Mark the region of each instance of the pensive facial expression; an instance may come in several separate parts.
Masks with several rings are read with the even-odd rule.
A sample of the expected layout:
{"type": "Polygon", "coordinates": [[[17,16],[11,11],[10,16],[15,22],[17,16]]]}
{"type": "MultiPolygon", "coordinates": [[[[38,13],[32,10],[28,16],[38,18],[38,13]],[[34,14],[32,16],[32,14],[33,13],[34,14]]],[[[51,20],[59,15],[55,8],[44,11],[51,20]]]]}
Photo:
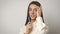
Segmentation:
{"type": "Polygon", "coordinates": [[[40,7],[34,4],[31,4],[29,7],[29,15],[31,19],[36,19],[37,15],[38,8],[40,8],[40,7]]]}

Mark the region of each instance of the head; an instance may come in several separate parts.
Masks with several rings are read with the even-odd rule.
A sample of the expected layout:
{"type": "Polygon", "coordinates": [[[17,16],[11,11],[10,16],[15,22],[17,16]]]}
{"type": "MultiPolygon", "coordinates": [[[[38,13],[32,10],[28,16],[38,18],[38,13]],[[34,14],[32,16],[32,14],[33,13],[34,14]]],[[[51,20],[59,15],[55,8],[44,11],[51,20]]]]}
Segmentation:
{"type": "MultiPolygon", "coordinates": [[[[27,25],[28,21],[28,16],[30,19],[31,21],[31,19],[36,20],[37,14],[38,9],[37,11],[38,6],[40,9],[41,7],[41,4],[40,3],[36,1],[33,1],[29,4],[27,12],[27,17],[25,25],[27,25]]],[[[41,14],[40,16],[42,17],[44,23],[43,15],[42,10],[43,9],[39,10],[41,11],[40,15],[41,14]]]]}

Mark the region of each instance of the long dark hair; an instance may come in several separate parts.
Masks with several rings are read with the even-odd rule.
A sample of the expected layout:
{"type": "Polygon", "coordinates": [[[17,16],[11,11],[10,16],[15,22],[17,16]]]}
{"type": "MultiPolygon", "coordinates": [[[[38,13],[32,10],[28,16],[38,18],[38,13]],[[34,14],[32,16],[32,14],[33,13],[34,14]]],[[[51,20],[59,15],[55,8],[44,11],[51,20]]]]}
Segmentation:
{"type": "MultiPolygon", "coordinates": [[[[25,25],[27,25],[28,21],[29,13],[29,8],[31,4],[34,4],[40,7],[42,5],[40,3],[36,1],[33,1],[29,4],[27,12],[27,17],[25,25]]],[[[41,14],[41,16],[43,20],[44,23],[43,15],[42,11],[41,14]]]]}

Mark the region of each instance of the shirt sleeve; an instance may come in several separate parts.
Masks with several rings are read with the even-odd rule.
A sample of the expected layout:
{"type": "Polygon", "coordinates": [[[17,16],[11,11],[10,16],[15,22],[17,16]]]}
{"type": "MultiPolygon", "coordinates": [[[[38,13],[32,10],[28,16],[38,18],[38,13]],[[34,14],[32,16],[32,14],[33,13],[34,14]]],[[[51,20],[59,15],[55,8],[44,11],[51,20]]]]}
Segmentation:
{"type": "Polygon", "coordinates": [[[39,34],[47,34],[48,30],[48,26],[44,23],[43,24],[42,16],[41,18],[40,16],[36,18],[37,24],[36,24],[38,31],[39,34]]]}

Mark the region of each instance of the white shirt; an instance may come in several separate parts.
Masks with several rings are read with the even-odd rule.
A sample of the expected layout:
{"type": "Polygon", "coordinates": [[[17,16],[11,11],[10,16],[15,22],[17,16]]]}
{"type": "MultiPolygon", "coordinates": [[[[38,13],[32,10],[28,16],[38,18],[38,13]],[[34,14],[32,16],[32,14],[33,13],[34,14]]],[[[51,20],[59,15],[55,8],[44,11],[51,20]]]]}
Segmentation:
{"type": "MultiPolygon", "coordinates": [[[[47,34],[48,30],[48,28],[44,22],[43,24],[43,21],[41,17],[39,17],[41,16],[37,17],[35,22],[33,24],[33,29],[30,34],[47,34]]],[[[24,34],[26,31],[26,26],[24,25],[20,30],[19,34],[24,34]]]]}

